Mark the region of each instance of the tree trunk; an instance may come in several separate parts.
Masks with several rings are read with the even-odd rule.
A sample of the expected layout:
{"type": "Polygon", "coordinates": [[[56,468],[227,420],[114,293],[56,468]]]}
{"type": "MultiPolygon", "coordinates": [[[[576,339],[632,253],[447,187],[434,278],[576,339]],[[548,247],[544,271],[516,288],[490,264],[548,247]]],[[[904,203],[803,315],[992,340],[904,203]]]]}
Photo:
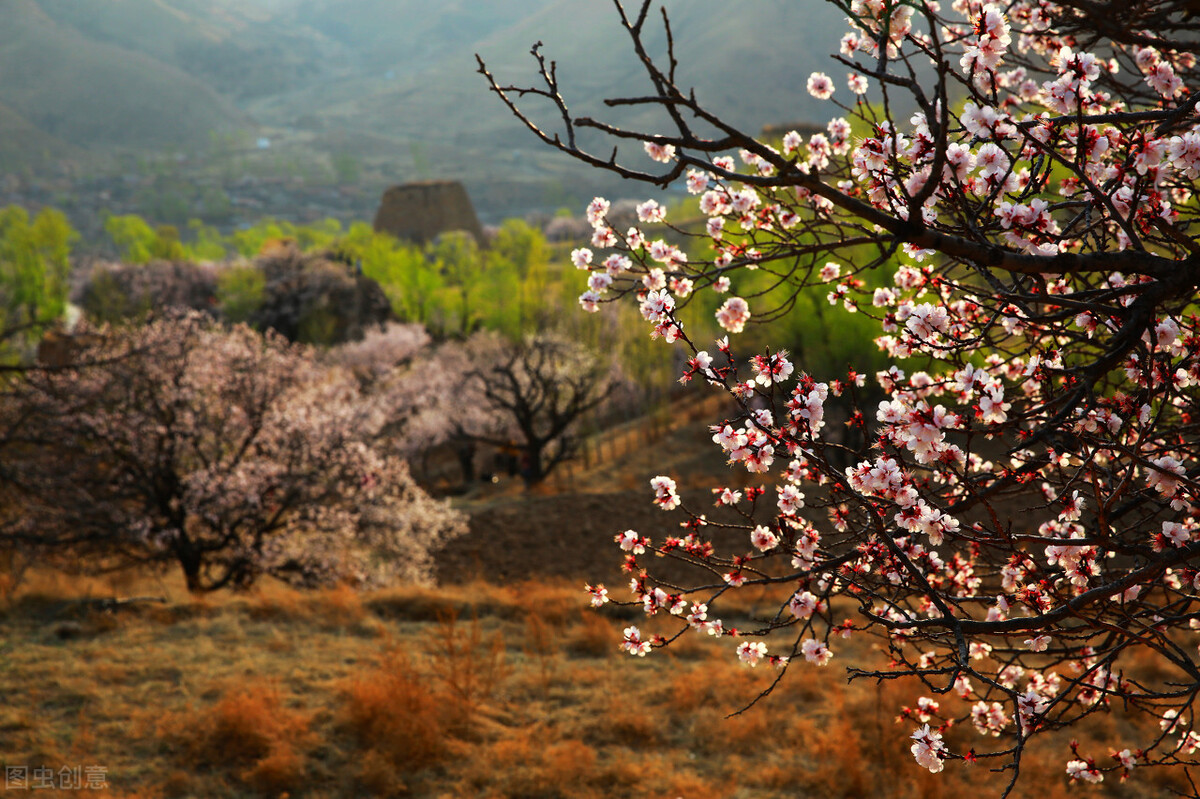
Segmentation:
{"type": "Polygon", "coordinates": [[[457,442],[454,446],[455,453],[458,459],[462,476],[462,481],[464,485],[469,485],[476,481],[475,459],[476,449],[475,443],[469,440],[457,442]]]}
{"type": "Polygon", "coordinates": [[[542,447],[533,444],[525,446],[521,460],[521,474],[528,487],[540,482],[545,478],[542,459],[542,447]]]}
{"type": "Polygon", "coordinates": [[[187,588],[190,593],[196,594],[203,593],[204,589],[201,583],[201,559],[198,553],[188,552],[181,552],[179,555],[179,561],[183,571],[187,588]]]}

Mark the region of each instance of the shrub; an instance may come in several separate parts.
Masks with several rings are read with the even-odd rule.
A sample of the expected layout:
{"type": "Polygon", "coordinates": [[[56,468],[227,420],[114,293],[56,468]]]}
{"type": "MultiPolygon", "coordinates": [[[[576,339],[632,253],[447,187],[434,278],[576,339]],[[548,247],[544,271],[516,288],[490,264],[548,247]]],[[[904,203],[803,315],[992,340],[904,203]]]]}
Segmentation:
{"type": "Polygon", "coordinates": [[[307,714],[285,707],[279,688],[270,682],[255,682],[226,692],[216,704],[164,720],[159,729],[166,739],[178,743],[181,761],[195,770],[215,770],[223,772],[265,794],[274,795],[300,787],[305,774],[306,764],[304,753],[315,741],[310,729],[311,719],[307,714]]]}
{"type": "Polygon", "coordinates": [[[450,752],[450,740],[446,725],[444,697],[414,669],[406,654],[399,652],[388,652],[383,658],[379,666],[344,686],[340,721],[342,726],[353,738],[356,746],[363,755],[362,776],[367,781],[378,787],[390,771],[397,779],[435,765],[450,752]]]}

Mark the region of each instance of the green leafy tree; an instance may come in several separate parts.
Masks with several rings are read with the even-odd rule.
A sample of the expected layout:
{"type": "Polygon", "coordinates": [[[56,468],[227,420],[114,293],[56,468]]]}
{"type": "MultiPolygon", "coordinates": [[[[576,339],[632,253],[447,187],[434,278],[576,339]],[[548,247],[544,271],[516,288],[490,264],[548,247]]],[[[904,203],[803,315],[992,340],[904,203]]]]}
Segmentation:
{"type": "Polygon", "coordinates": [[[267,241],[278,241],[290,238],[283,225],[276,220],[266,219],[247,229],[234,231],[230,236],[230,240],[236,253],[247,258],[253,257],[261,253],[267,241]]]}
{"type": "Polygon", "coordinates": [[[194,219],[188,223],[188,228],[191,233],[191,241],[185,246],[188,258],[201,261],[223,261],[228,255],[225,239],[217,228],[203,224],[202,220],[194,219]]]}
{"type": "Polygon", "coordinates": [[[235,323],[246,322],[261,308],[265,300],[266,278],[261,269],[251,265],[233,265],[223,270],[219,275],[217,281],[217,301],[223,315],[227,320],[235,323]]]}
{"type": "Polygon", "coordinates": [[[464,233],[449,233],[441,236],[431,245],[428,252],[438,271],[445,276],[447,287],[445,307],[448,312],[447,326],[452,318],[457,324],[459,334],[470,334],[478,325],[478,308],[476,303],[482,283],[483,265],[478,246],[473,237],[464,233]]]}
{"type": "Polygon", "coordinates": [[[365,223],[355,223],[335,247],[342,259],[351,261],[366,276],[379,284],[387,297],[394,313],[400,320],[432,327],[439,294],[444,286],[444,282],[435,265],[429,262],[422,250],[386,234],[378,233],[365,223]]]}
{"type": "Polygon", "coordinates": [[[499,229],[486,255],[487,283],[492,290],[485,294],[485,307],[491,312],[485,316],[484,323],[486,327],[499,330],[515,339],[544,327],[547,320],[546,298],[549,276],[550,248],[542,232],[523,220],[512,219],[504,222],[499,229]]]}
{"type": "Polygon", "coordinates": [[[153,227],[142,218],[135,215],[120,215],[109,217],[105,223],[105,229],[123,261],[131,263],[143,264],[154,260],[181,261],[187,259],[188,254],[181,241],[178,229],[171,225],[153,227]]]}
{"type": "Polygon", "coordinates": [[[33,220],[23,208],[11,206],[0,211],[0,341],[0,349],[27,346],[40,335],[43,327],[61,318],[66,308],[69,259],[72,245],[79,238],[63,214],[53,209],[44,209],[33,220]]]}
{"type": "Polygon", "coordinates": [[[235,231],[230,237],[230,242],[237,253],[248,258],[262,253],[265,246],[271,242],[292,241],[301,252],[333,246],[345,233],[339,220],[329,218],[310,225],[299,226],[290,222],[268,218],[249,228],[235,231]]]}

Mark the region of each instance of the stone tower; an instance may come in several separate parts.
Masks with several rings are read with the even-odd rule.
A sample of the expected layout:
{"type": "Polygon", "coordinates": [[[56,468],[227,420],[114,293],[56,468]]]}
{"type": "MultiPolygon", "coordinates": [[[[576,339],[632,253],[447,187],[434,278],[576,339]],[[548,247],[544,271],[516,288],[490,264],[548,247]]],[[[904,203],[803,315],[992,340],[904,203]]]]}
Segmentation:
{"type": "Polygon", "coordinates": [[[470,200],[462,183],[457,181],[428,181],[393,186],[384,192],[373,226],[376,231],[421,244],[427,243],[442,233],[450,231],[465,231],[471,234],[479,244],[483,245],[483,232],[470,200]]]}

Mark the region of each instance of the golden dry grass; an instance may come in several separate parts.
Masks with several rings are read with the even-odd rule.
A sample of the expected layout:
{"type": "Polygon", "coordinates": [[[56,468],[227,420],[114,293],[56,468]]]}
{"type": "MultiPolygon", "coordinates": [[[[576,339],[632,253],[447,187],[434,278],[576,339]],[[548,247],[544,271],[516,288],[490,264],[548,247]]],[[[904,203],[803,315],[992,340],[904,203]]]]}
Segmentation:
{"type": "Polygon", "coordinates": [[[228,690],[216,703],[164,715],[159,724],[157,734],[171,749],[181,769],[196,772],[222,772],[240,785],[265,795],[275,795],[293,791],[300,787],[305,776],[305,752],[317,741],[310,729],[310,714],[287,707],[283,693],[274,682],[253,679],[228,690]]]}
{"type": "MultiPolygon", "coordinates": [[[[479,582],[440,589],[410,588],[360,596],[346,589],[307,593],[267,584],[250,594],[193,599],[169,580],[125,578],[121,585],[41,574],[29,576],[0,614],[0,747],[6,765],[105,765],[115,797],[257,796],[578,797],[945,797],[998,795],[1004,779],[980,765],[951,764],[936,776],[917,767],[907,749],[912,722],[896,723],[897,708],[913,700],[913,687],[845,682],[844,662],[874,657],[868,639],[847,641],[833,664],[823,670],[801,663],[769,698],[743,714],[726,718],[768,684],[775,672],[738,665],[729,642],[702,638],[640,660],[618,653],[621,619],[582,610],[583,595],[576,584],[499,586],[479,582]],[[164,595],[169,603],[132,606],[108,615],[85,611],[73,600],[116,592],[164,595]],[[58,630],[67,621],[74,625],[65,639],[58,630]]],[[[1020,796],[1168,796],[1183,775],[1146,775],[1123,785],[1111,780],[1097,788],[1068,786],[1063,768],[1070,752],[1061,736],[1027,758],[1020,796]]],[[[1076,733],[1100,754],[1126,723],[1114,715],[1076,733]]],[[[947,737],[955,747],[972,745],[970,730],[952,730],[947,737]]]]}

